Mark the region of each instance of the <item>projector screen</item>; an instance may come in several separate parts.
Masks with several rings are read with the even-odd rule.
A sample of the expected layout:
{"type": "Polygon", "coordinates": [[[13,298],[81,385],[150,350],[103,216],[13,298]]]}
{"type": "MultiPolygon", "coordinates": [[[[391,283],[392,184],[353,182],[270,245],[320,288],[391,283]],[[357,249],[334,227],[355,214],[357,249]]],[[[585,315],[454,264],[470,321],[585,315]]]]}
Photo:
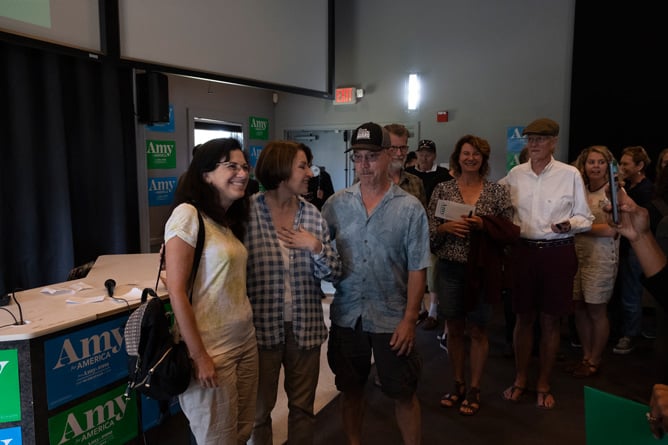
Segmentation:
{"type": "Polygon", "coordinates": [[[0,0],[0,31],[7,32],[35,39],[92,52],[100,52],[100,29],[99,24],[98,1],[90,0],[0,0]]]}
{"type": "MultiPolygon", "coordinates": [[[[118,0],[120,53],[122,59],[146,65],[164,67],[168,73],[171,66],[176,73],[183,72],[194,77],[205,77],[261,87],[281,89],[325,97],[331,95],[330,75],[333,67],[329,66],[330,54],[330,4],[332,0],[118,0]]],[[[101,53],[98,0],[0,0],[0,31],[90,52],[101,53]]]]}
{"type": "Polygon", "coordinates": [[[121,58],[175,67],[187,70],[296,88],[328,93],[329,51],[329,0],[140,0],[119,0],[121,58]]]}

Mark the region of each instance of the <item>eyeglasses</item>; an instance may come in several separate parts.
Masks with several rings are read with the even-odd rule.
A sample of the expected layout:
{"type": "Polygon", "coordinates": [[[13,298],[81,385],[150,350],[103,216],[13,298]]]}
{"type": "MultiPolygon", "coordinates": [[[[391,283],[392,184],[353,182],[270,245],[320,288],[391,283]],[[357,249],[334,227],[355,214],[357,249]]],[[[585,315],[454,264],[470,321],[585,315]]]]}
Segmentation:
{"type": "Polygon", "coordinates": [[[541,144],[550,139],[552,137],[550,136],[540,135],[542,136],[528,136],[527,139],[527,144],[541,144]]]}
{"type": "Polygon", "coordinates": [[[381,153],[379,152],[373,152],[364,155],[357,153],[351,154],[350,158],[352,162],[357,163],[364,162],[373,163],[377,161],[381,153]]]}
{"type": "Polygon", "coordinates": [[[242,170],[247,173],[249,172],[250,168],[251,167],[247,164],[241,164],[234,162],[227,161],[225,162],[219,162],[215,164],[217,165],[221,165],[226,168],[226,169],[235,173],[235,174],[242,170]]]}
{"type": "Polygon", "coordinates": [[[399,146],[391,145],[389,148],[389,149],[394,150],[399,150],[403,152],[407,152],[409,148],[409,146],[407,145],[403,145],[399,146]]]}

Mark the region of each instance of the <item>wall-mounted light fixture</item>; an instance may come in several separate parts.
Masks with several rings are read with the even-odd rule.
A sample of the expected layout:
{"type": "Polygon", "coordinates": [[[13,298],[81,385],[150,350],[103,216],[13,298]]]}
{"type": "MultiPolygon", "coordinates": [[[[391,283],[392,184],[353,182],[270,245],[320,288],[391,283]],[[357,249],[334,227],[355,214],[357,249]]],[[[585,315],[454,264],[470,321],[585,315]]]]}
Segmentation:
{"type": "Polygon", "coordinates": [[[308,134],[298,134],[300,135],[296,135],[291,139],[295,141],[306,142],[311,142],[315,141],[319,139],[318,135],[308,134]]]}
{"type": "Polygon", "coordinates": [[[418,109],[420,103],[421,89],[421,85],[419,75],[416,73],[411,73],[408,78],[407,91],[407,107],[409,111],[413,111],[418,109]]]}

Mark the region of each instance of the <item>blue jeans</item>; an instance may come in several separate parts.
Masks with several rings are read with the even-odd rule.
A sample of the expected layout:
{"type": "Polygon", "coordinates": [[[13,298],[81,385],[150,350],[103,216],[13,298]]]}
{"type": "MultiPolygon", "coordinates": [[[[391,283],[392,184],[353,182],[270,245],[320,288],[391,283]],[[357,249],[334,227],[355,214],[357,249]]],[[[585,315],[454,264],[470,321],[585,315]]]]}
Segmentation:
{"type": "Polygon", "coordinates": [[[269,350],[259,349],[259,381],[255,419],[255,423],[249,444],[256,445],[271,445],[273,440],[272,422],[271,413],[276,403],[280,370],[283,365],[285,377],[284,385],[288,401],[288,444],[312,444],[314,439],[315,426],[314,403],[320,368],[320,346],[309,349],[301,349],[297,346],[292,327],[292,323],[285,323],[285,333],[286,343],[269,350]]]}
{"type": "Polygon", "coordinates": [[[632,338],[640,334],[642,321],[642,303],[643,287],[640,280],[642,273],[640,265],[634,250],[629,250],[628,254],[620,260],[619,272],[620,276],[620,291],[622,311],[622,335],[632,338]]]}

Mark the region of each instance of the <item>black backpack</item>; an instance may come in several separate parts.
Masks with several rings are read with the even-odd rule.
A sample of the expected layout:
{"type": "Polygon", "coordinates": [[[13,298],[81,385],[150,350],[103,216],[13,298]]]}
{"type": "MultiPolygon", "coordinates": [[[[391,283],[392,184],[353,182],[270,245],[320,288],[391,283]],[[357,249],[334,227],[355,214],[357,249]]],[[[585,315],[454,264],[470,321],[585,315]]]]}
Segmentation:
{"type": "MultiPolygon", "coordinates": [[[[135,390],[155,400],[167,400],[186,391],[192,376],[192,365],[185,342],[175,343],[170,325],[169,315],[165,310],[163,302],[152,288],[145,288],[142,293],[140,306],[133,311],[129,317],[124,330],[125,345],[128,358],[129,381],[124,396],[129,399],[131,391],[135,390]]],[[[198,210],[199,229],[192,272],[190,278],[190,292],[189,297],[191,304],[193,283],[199,264],[204,242],[204,226],[202,218],[198,210]]],[[[164,247],[160,262],[159,275],[164,263],[164,247]]],[[[160,279],[158,274],[156,290],[160,279]]]]}

